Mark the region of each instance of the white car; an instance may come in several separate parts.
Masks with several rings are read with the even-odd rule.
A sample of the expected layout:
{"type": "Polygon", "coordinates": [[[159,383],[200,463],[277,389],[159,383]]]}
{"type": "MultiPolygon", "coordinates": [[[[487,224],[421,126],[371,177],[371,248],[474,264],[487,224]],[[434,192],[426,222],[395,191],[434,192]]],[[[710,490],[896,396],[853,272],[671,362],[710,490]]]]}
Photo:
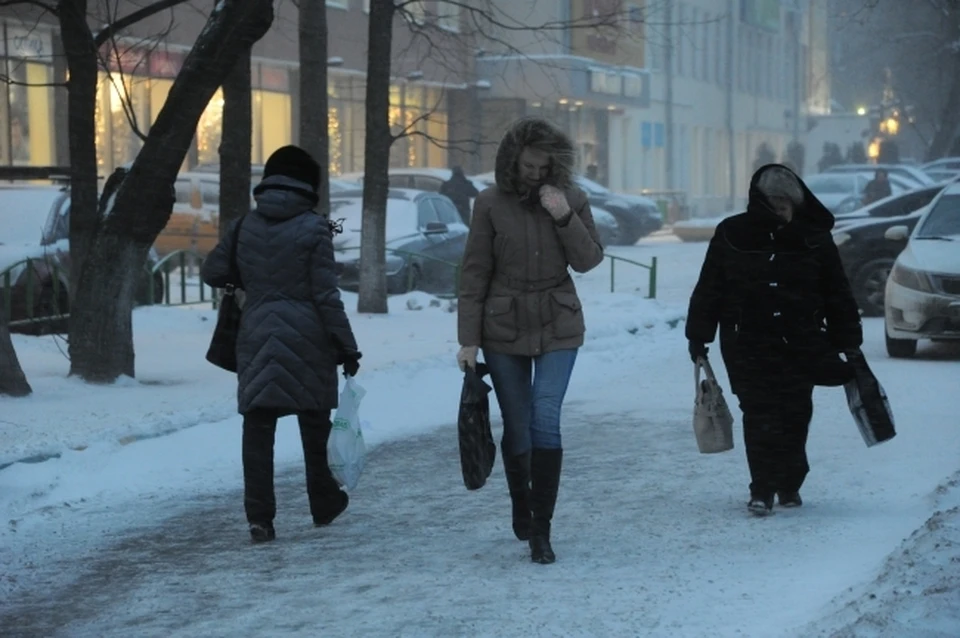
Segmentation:
{"type": "Polygon", "coordinates": [[[909,238],[907,245],[899,255],[892,269],[885,288],[885,327],[887,352],[892,357],[903,358],[915,355],[919,339],[945,340],[960,340],[960,185],[951,185],[938,196],[910,234],[906,226],[893,226],[886,231],[885,238],[895,241],[909,238]]]}

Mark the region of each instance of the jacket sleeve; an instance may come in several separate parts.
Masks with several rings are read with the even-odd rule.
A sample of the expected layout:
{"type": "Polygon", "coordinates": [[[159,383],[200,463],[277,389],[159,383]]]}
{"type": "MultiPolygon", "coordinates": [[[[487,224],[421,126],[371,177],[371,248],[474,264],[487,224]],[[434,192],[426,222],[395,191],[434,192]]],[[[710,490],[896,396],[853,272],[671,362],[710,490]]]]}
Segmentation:
{"type": "Polygon", "coordinates": [[[821,275],[821,291],[824,301],[828,336],[835,347],[842,349],[852,349],[860,347],[863,341],[861,320],[858,305],[854,297],[842,264],[838,249],[831,240],[823,244],[824,254],[821,275]]]}
{"type": "Polygon", "coordinates": [[[489,205],[479,197],[475,202],[469,231],[462,261],[458,305],[458,340],[461,346],[480,346],[482,338],[482,326],[484,306],[494,269],[494,230],[491,219],[489,205]]]}
{"type": "Polygon", "coordinates": [[[586,198],[582,194],[573,207],[570,215],[556,223],[557,232],[562,244],[568,263],[576,272],[583,273],[590,271],[601,263],[605,257],[594,222],[590,205],[586,198]]]}
{"type": "Polygon", "coordinates": [[[341,355],[355,354],[359,352],[356,340],[354,335],[341,298],[331,233],[324,220],[320,217],[321,221],[318,241],[314,244],[310,257],[310,271],[311,293],[322,323],[330,335],[341,355]]]}
{"type": "Polygon", "coordinates": [[[200,274],[202,281],[213,288],[223,288],[228,284],[233,283],[232,276],[230,258],[236,236],[236,227],[239,220],[235,220],[213,250],[207,256],[201,265],[200,274]]]}
{"type": "Polygon", "coordinates": [[[722,246],[722,227],[718,227],[709,244],[699,278],[691,297],[686,322],[685,333],[688,340],[709,343],[714,341],[723,306],[724,294],[724,280],[722,246]]]}

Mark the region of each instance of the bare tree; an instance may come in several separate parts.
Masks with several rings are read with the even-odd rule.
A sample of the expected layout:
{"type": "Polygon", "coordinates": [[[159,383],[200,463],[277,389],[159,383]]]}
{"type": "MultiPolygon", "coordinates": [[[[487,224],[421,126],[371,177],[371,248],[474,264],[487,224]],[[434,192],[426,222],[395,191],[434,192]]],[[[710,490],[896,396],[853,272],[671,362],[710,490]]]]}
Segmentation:
{"type": "Polygon", "coordinates": [[[32,390],[23,371],[13,345],[7,321],[7,316],[2,304],[0,304],[0,395],[4,395],[16,397],[22,397],[31,394],[32,390]]]}
{"type": "Polygon", "coordinates": [[[71,256],[79,268],[71,268],[72,290],[70,337],[71,372],[89,381],[104,382],[135,373],[132,326],[135,283],[151,246],[168,221],[172,206],[172,186],[196,130],[197,123],[208,102],[240,58],[268,30],[274,15],[270,0],[223,0],[218,2],[177,77],[165,103],[113,201],[107,203],[103,217],[97,213],[96,156],[93,127],[97,73],[97,52],[100,40],[112,36],[141,18],[178,3],[174,0],[154,3],[120,20],[94,36],[88,25],[86,0],[61,0],[57,7],[70,75],[68,80],[71,166],[73,170],[71,224],[71,256]]]}
{"type": "Polygon", "coordinates": [[[883,118],[898,114],[902,124],[909,124],[926,147],[929,160],[941,157],[948,152],[960,128],[960,0],[836,0],[834,8],[839,56],[835,65],[835,87],[838,97],[884,107],[883,118]]]}
{"type": "Polygon", "coordinates": [[[220,146],[219,232],[221,236],[227,231],[232,221],[249,212],[251,184],[252,121],[251,50],[249,47],[240,53],[238,60],[224,82],[222,88],[224,102],[220,146]]]}
{"type": "Polygon", "coordinates": [[[370,0],[366,101],[366,123],[360,261],[360,280],[358,311],[365,313],[388,313],[385,263],[386,213],[388,190],[389,151],[394,139],[390,131],[389,106],[393,33],[396,5],[394,0],[370,0]]]}
{"type": "Polygon", "coordinates": [[[319,211],[325,215],[329,213],[330,202],[329,179],[329,144],[328,85],[328,43],[326,7],[326,0],[300,0],[299,11],[300,107],[299,139],[301,147],[317,160],[320,165],[319,211]]]}

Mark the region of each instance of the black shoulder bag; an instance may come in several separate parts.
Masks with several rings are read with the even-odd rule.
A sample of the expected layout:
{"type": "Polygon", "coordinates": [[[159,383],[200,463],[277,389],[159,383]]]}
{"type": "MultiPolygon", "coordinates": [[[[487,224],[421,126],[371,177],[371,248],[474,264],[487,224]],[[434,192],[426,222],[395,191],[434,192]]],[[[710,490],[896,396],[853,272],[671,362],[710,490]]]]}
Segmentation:
{"type": "Polygon", "coordinates": [[[207,360],[214,365],[230,372],[237,372],[237,343],[241,318],[241,309],[236,297],[236,288],[243,288],[237,263],[237,249],[239,241],[240,231],[244,218],[240,218],[234,231],[233,241],[230,252],[230,269],[232,282],[227,284],[219,306],[217,322],[206,356],[207,360]]]}

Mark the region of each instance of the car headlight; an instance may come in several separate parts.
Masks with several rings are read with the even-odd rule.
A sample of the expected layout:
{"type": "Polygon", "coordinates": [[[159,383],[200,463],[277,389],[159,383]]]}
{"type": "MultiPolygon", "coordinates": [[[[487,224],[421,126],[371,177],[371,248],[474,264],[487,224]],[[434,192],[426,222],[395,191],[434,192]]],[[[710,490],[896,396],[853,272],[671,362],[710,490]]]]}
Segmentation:
{"type": "Polygon", "coordinates": [[[836,232],[832,234],[834,242],[837,246],[841,246],[847,242],[851,239],[850,233],[842,232],[836,232]]]}
{"type": "Polygon", "coordinates": [[[925,272],[915,270],[905,267],[899,263],[896,263],[891,271],[890,278],[896,283],[906,288],[923,292],[932,293],[933,289],[929,278],[925,272]]]}

